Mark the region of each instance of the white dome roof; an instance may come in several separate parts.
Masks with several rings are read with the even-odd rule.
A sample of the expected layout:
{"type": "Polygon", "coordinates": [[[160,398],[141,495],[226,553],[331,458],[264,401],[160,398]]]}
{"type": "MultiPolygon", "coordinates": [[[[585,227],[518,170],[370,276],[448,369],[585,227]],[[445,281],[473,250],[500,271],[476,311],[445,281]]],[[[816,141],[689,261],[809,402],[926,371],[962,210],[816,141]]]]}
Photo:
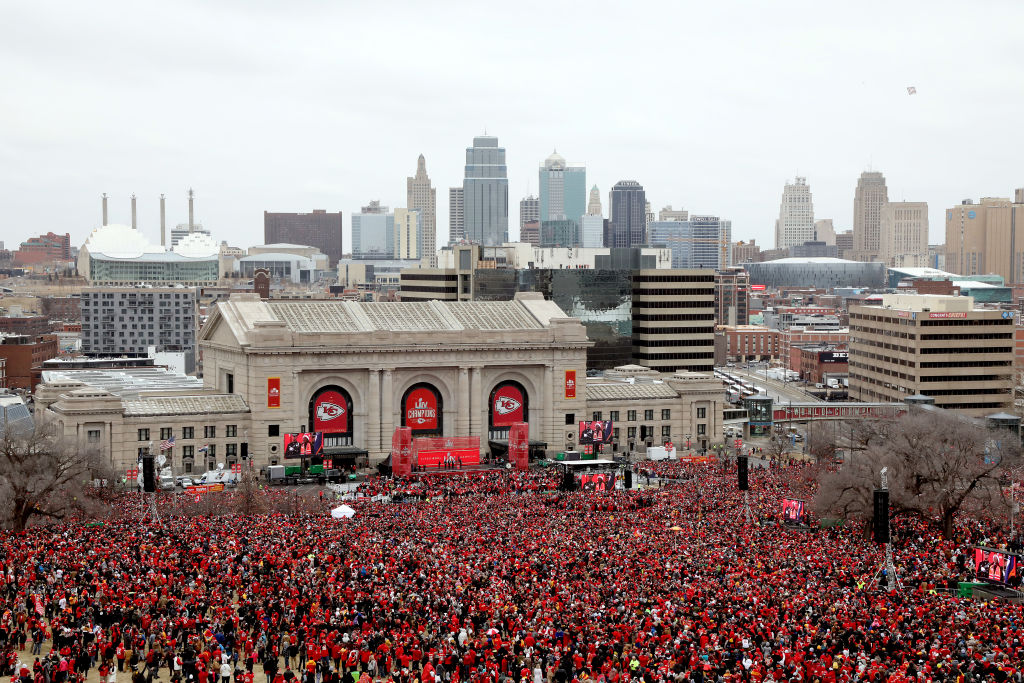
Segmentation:
{"type": "Polygon", "coordinates": [[[96,253],[123,258],[136,258],[146,253],[162,253],[166,250],[161,246],[149,242],[143,234],[127,225],[115,224],[109,224],[94,229],[85,242],[84,247],[91,253],[96,253]]]}
{"type": "Polygon", "coordinates": [[[549,170],[564,170],[566,166],[566,162],[565,158],[558,154],[556,150],[545,160],[545,168],[549,170]]]}
{"type": "Polygon", "coordinates": [[[220,247],[217,243],[210,235],[200,232],[192,232],[182,238],[173,249],[174,252],[186,257],[201,258],[219,254],[220,247]]]}

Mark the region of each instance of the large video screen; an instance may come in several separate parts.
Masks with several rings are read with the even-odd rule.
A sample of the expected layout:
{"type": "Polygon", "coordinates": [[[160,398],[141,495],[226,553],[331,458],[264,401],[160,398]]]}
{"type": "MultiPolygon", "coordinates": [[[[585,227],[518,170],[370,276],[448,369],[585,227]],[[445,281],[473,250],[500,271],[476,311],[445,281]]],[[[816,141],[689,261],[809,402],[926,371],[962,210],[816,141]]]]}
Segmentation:
{"type": "Polygon", "coordinates": [[[284,439],[284,458],[297,458],[321,456],[323,449],[323,433],[319,432],[305,432],[301,433],[285,434],[284,439]]]}
{"type": "Polygon", "coordinates": [[[581,421],[579,424],[579,444],[597,444],[610,443],[613,435],[613,425],[612,421],[605,421],[596,420],[592,421],[581,421]]]}
{"type": "Polygon", "coordinates": [[[582,490],[588,492],[602,492],[613,491],[615,487],[615,475],[613,472],[605,473],[587,474],[581,475],[580,481],[582,490]]]}
{"type": "Polygon", "coordinates": [[[1017,576],[1017,556],[1008,552],[983,548],[974,548],[974,565],[976,580],[1004,584],[1016,583],[1017,576]]]}
{"type": "Polygon", "coordinates": [[[782,514],[784,522],[790,524],[799,524],[803,523],[805,508],[805,502],[798,499],[794,499],[784,498],[782,502],[782,514]]]}

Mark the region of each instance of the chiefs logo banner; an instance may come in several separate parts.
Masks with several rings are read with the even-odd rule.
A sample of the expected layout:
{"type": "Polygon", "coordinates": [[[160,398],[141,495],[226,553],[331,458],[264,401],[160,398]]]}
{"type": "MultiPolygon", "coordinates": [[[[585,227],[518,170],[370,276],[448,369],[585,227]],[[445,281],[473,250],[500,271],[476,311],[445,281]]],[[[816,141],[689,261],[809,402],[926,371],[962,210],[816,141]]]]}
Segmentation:
{"type": "Polygon", "coordinates": [[[348,410],[346,398],[336,390],[328,390],[319,394],[315,399],[313,412],[314,422],[312,431],[330,433],[348,433],[348,410]]]}
{"type": "Polygon", "coordinates": [[[525,398],[519,388],[509,383],[498,388],[493,394],[492,411],[492,426],[510,426],[515,423],[525,421],[525,398]]]}

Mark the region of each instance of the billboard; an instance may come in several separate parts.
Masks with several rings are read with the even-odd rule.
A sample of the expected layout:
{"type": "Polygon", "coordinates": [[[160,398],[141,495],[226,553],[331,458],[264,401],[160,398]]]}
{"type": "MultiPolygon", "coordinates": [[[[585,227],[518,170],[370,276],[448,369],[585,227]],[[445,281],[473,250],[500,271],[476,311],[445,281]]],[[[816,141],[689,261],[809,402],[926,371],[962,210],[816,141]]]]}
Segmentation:
{"type": "Polygon", "coordinates": [[[614,490],[615,482],[615,474],[611,472],[605,473],[585,474],[581,476],[580,481],[582,490],[586,492],[594,492],[598,493],[612,491],[614,490]]]}
{"type": "Polygon", "coordinates": [[[431,432],[440,432],[441,414],[440,399],[434,388],[428,385],[419,385],[409,390],[405,396],[403,408],[403,425],[412,428],[414,433],[431,432]]]}
{"type": "Polygon", "coordinates": [[[504,383],[497,386],[492,393],[490,409],[492,427],[499,427],[510,426],[517,422],[526,422],[526,398],[522,389],[515,383],[504,383]]]}
{"type": "Polygon", "coordinates": [[[281,402],[281,381],[280,377],[268,377],[267,382],[267,408],[280,408],[281,402]]]}
{"type": "Polygon", "coordinates": [[[312,427],[314,432],[337,433],[348,433],[350,429],[349,413],[350,409],[350,403],[345,395],[335,389],[324,389],[315,395],[312,404],[312,427]]]}
{"type": "Polygon", "coordinates": [[[1003,584],[1016,583],[1018,578],[1017,567],[1017,556],[1008,552],[979,547],[974,549],[974,567],[976,580],[1003,584]]]}
{"type": "Polygon", "coordinates": [[[802,524],[805,511],[805,504],[803,500],[784,498],[782,502],[782,514],[784,522],[790,524],[802,524]]]}
{"type": "Polygon", "coordinates": [[[461,437],[420,437],[412,439],[413,464],[421,468],[458,468],[480,464],[480,440],[478,436],[463,436],[461,437]]]}
{"type": "Polygon", "coordinates": [[[303,432],[303,433],[284,434],[284,458],[296,458],[317,456],[322,455],[323,447],[323,434],[319,432],[303,432]]]}
{"type": "Polygon", "coordinates": [[[581,421],[579,424],[579,435],[578,442],[581,444],[588,444],[611,443],[613,432],[613,425],[612,421],[607,421],[595,420],[593,421],[581,421]]]}

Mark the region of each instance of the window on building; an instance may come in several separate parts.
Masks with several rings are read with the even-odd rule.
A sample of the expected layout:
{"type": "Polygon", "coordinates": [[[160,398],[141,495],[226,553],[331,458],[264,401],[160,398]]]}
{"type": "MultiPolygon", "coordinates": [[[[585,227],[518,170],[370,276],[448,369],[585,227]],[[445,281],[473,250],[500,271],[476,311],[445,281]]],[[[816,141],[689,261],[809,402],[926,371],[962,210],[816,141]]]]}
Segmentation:
{"type": "Polygon", "coordinates": [[[214,444],[210,444],[206,453],[208,458],[216,458],[216,447],[214,444]]]}
{"type": "Polygon", "coordinates": [[[160,439],[163,440],[169,439],[172,435],[173,431],[173,428],[167,427],[161,427],[160,430],[160,439]]]}
{"type": "Polygon", "coordinates": [[[229,443],[231,444],[226,444],[225,449],[225,456],[229,458],[237,456],[237,444],[233,443],[229,443]]]}
{"type": "Polygon", "coordinates": [[[227,425],[225,429],[226,434],[225,434],[227,438],[233,438],[237,436],[237,425],[227,425]]]}
{"type": "Polygon", "coordinates": [[[268,424],[268,437],[276,437],[280,435],[280,425],[276,424],[268,424]]]}
{"type": "Polygon", "coordinates": [[[697,419],[706,419],[706,408],[704,407],[701,407],[697,408],[697,419]]]}
{"type": "Polygon", "coordinates": [[[576,421],[575,420],[575,413],[565,413],[565,425],[575,425],[576,421]]]}
{"type": "Polygon", "coordinates": [[[670,440],[671,436],[671,425],[663,425],[661,428],[661,436],[663,440],[670,440]]]}
{"type": "Polygon", "coordinates": [[[225,383],[226,393],[234,393],[234,382],[233,373],[225,373],[225,383]]]}
{"type": "Polygon", "coordinates": [[[182,457],[186,459],[190,459],[194,458],[194,451],[195,447],[191,445],[187,445],[182,447],[182,457]]]}
{"type": "Polygon", "coordinates": [[[662,409],[661,412],[661,419],[664,420],[670,420],[671,418],[671,409],[662,409]]]}
{"type": "Polygon", "coordinates": [[[206,425],[208,426],[204,426],[204,438],[216,438],[216,426],[210,425],[206,425]]]}
{"type": "Polygon", "coordinates": [[[652,409],[646,409],[648,410],[644,410],[644,420],[653,420],[654,418],[654,410],[652,409]]]}
{"type": "Polygon", "coordinates": [[[150,430],[147,428],[139,428],[138,431],[138,441],[148,441],[150,437],[150,430]]]}
{"type": "Polygon", "coordinates": [[[613,427],[613,440],[617,442],[619,438],[620,434],[620,429],[617,427],[613,427]]]}
{"type": "Polygon", "coordinates": [[[635,439],[636,435],[636,427],[628,427],[627,430],[627,438],[631,439],[635,439]]]}
{"type": "Polygon", "coordinates": [[[702,423],[701,423],[697,425],[697,434],[700,435],[705,435],[706,433],[706,424],[702,423]]]}
{"type": "Polygon", "coordinates": [[[618,422],[619,420],[619,411],[610,411],[609,419],[613,422],[618,422]]]}
{"type": "Polygon", "coordinates": [[[101,436],[101,430],[87,430],[87,439],[88,443],[96,443],[100,442],[101,436]]]}
{"type": "Polygon", "coordinates": [[[602,420],[602,411],[594,411],[593,414],[592,420],[597,421],[602,420]]]}
{"type": "Polygon", "coordinates": [[[188,426],[190,427],[182,427],[182,439],[194,439],[194,427],[188,426]]]}
{"type": "Polygon", "coordinates": [[[186,474],[190,474],[193,470],[193,464],[191,460],[183,462],[184,472],[186,474]]]}
{"type": "Polygon", "coordinates": [[[137,456],[140,458],[148,454],[148,448],[146,447],[139,447],[137,450],[137,456]]]}
{"type": "Polygon", "coordinates": [[[636,421],[637,411],[635,410],[628,410],[627,413],[627,421],[630,422],[634,422],[636,421]]]}

